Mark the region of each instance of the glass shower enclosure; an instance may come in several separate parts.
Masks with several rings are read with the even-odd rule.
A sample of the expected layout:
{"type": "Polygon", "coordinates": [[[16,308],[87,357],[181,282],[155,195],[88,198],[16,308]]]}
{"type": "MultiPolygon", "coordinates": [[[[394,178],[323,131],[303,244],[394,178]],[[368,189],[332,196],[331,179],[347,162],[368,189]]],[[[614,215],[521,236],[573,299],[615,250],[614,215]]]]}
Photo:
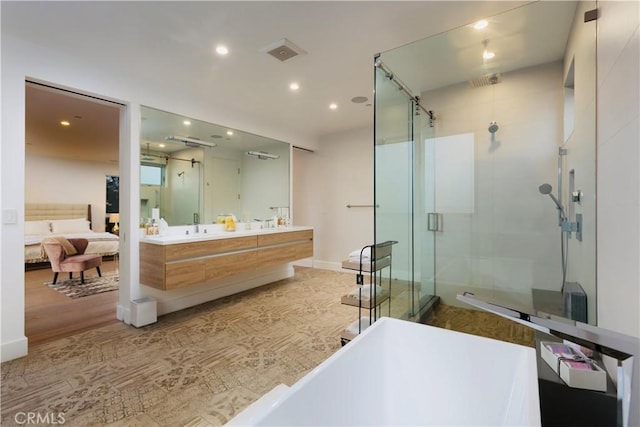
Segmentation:
{"type": "Polygon", "coordinates": [[[375,60],[374,139],[375,243],[394,241],[390,316],[418,320],[437,302],[460,306],[456,295],[469,291],[480,297],[494,297],[546,311],[549,300],[555,315],[562,315],[565,281],[571,289],[584,289],[578,300],[592,325],[596,323],[595,226],[595,37],[596,21],[584,20],[595,2],[534,2],[485,19],[483,27],[474,23],[378,54],[375,60]],[[544,29],[536,24],[545,21],[544,29]]]}
{"type": "Polygon", "coordinates": [[[407,87],[377,58],[375,69],[375,142],[374,157],[375,185],[374,193],[375,205],[375,242],[395,241],[393,248],[393,274],[389,303],[391,317],[416,320],[422,312],[434,302],[435,240],[432,230],[437,230],[439,219],[434,210],[434,169],[427,164],[433,146],[426,143],[434,134],[432,113],[423,109],[418,98],[412,96],[407,87]]]}

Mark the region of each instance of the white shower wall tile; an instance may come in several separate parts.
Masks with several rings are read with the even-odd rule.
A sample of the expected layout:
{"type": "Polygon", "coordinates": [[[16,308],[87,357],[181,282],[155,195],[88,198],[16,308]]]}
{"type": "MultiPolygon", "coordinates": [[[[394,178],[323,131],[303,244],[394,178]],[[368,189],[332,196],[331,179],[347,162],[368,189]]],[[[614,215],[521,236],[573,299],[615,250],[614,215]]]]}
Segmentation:
{"type": "Polygon", "coordinates": [[[467,231],[449,231],[436,236],[436,247],[438,256],[471,256],[471,234],[467,231]]]}
{"type": "Polygon", "coordinates": [[[494,234],[494,248],[493,255],[499,258],[529,259],[543,262],[551,257],[557,259],[560,255],[560,235],[559,227],[557,233],[529,233],[507,234],[498,232],[494,234]]]}
{"type": "Polygon", "coordinates": [[[599,235],[598,244],[598,267],[597,271],[599,287],[605,288],[598,292],[598,307],[608,307],[606,311],[599,309],[598,324],[603,327],[612,329],[624,334],[640,337],[640,317],[638,307],[640,299],[640,288],[638,284],[638,264],[640,260],[640,235],[638,225],[638,218],[640,218],[640,205],[622,205],[615,203],[600,203],[598,207],[599,222],[607,224],[605,237],[599,235]],[[627,307],[627,310],[620,310],[620,307],[627,307]]]}
{"type": "Polygon", "coordinates": [[[489,231],[493,226],[493,203],[490,201],[476,204],[476,208],[474,214],[470,220],[471,230],[476,231],[489,231]]]}
{"type": "MultiPolygon", "coordinates": [[[[495,118],[499,124],[510,125],[520,125],[533,122],[547,122],[554,123],[559,122],[560,117],[557,112],[563,109],[563,93],[555,89],[549,89],[543,92],[537,91],[529,94],[524,103],[521,99],[509,98],[495,103],[493,110],[495,118]]],[[[557,78],[561,83],[561,76],[559,72],[557,78]]]]}
{"type": "Polygon", "coordinates": [[[498,290],[521,292],[525,292],[534,287],[533,275],[535,262],[531,260],[511,258],[506,258],[494,257],[493,273],[494,277],[492,288],[498,290]]]}
{"type": "Polygon", "coordinates": [[[598,156],[598,169],[608,172],[599,176],[599,186],[598,203],[604,206],[615,206],[619,209],[623,206],[631,207],[639,204],[639,189],[640,175],[638,165],[638,159],[640,159],[640,124],[637,117],[611,138],[608,143],[599,147],[598,156]]]}
{"type": "Polygon", "coordinates": [[[486,257],[476,257],[472,259],[472,274],[471,285],[474,287],[490,289],[493,287],[494,276],[493,271],[493,259],[486,257]]]}
{"type": "Polygon", "coordinates": [[[627,125],[639,115],[638,94],[640,90],[640,81],[638,77],[640,57],[640,37],[637,29],[618,59],[616,65],[610,72],[608,77],[598,87],[599,105],[617,105],[617,108],[598,108],[598,146],[606,145],[619,130],[627,125]]]}
{"type": "Polygon", "coordinates": [[[487,258],[491,257],[494,253],[494,243],[493,234],[491,229],[483,229],[487,231],[474,231],[471,237],[471,255],[474,259],[479,258],[487,258]]]}
{"type": "Polygon", "coordinates": [[[439,285],[466,285],[471,283],[472,275],[472,267],[471,258],[469,257],[457,256],[438,256],[436,259],[436,283],[439,285]]]}
{"type": "Polygon", "coordinates": [[[599,3],[598,34],[597,44],[598,54],[598,87],[606,80],[610,78],[609,74],[616,62],[623,53],[626,43],[637,29],[640,21],[640,2],[634,1],[604,1],[599,3]]]}

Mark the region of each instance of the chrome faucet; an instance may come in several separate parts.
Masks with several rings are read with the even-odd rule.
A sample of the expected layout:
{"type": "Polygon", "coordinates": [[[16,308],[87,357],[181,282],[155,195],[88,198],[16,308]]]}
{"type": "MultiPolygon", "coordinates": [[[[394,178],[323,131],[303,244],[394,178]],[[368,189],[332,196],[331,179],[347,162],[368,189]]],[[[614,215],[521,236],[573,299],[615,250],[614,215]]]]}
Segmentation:
{"type": "Polygon", "coordinates": [[[196,211],[193,215],[194,222],[195,228],[195,233],[199,233],[199,215],[196,211]]]}

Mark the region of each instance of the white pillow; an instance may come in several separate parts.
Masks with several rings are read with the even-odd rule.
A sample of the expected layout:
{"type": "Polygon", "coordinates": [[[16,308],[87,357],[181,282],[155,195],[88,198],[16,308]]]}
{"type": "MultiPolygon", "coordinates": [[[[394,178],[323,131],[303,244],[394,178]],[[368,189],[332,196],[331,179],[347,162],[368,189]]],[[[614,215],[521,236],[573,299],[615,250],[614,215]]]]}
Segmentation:
{"type": "Polygon", "coordinates": [[[42,235],[51,234],[51,224],[49,220],[40,220],[36,221],[25,221],[25,235],[42,235]]]}
{"type": "Polygon", "coordinates": [[[81,219],[57,220],[52,220],[51,222],[52,232],[56,234],[75,233],[85,233],[91,231],[90,227],[90,223],[88,220],[80,218],[81,219]]]}

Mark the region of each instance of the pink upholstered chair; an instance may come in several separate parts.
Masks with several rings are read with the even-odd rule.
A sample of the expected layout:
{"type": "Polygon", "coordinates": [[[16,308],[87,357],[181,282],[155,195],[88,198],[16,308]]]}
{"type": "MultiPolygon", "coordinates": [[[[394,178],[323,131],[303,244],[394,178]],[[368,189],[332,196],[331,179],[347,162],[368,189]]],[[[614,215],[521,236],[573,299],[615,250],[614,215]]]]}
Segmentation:
{"type": "Polygon", "coordinates": [[[98,274],[101,278],[101,273],[100,268],[102,260],[102,256],[95,254],[84,254],[88,244],[88,240],[81,238],[71,238],[67,239],[76,250],[77,254],[71,255],[65,255],[65,251],[61,243],[51,240],[47,240],[43,242],[43,246],[49,260],[54,273],[53,284],[57,282],[58,272],[68,272],[71,280],[74,272],[80,272],[81,281],[84,285],[84,271],[92,268],[96,268],[98,274]]]}

